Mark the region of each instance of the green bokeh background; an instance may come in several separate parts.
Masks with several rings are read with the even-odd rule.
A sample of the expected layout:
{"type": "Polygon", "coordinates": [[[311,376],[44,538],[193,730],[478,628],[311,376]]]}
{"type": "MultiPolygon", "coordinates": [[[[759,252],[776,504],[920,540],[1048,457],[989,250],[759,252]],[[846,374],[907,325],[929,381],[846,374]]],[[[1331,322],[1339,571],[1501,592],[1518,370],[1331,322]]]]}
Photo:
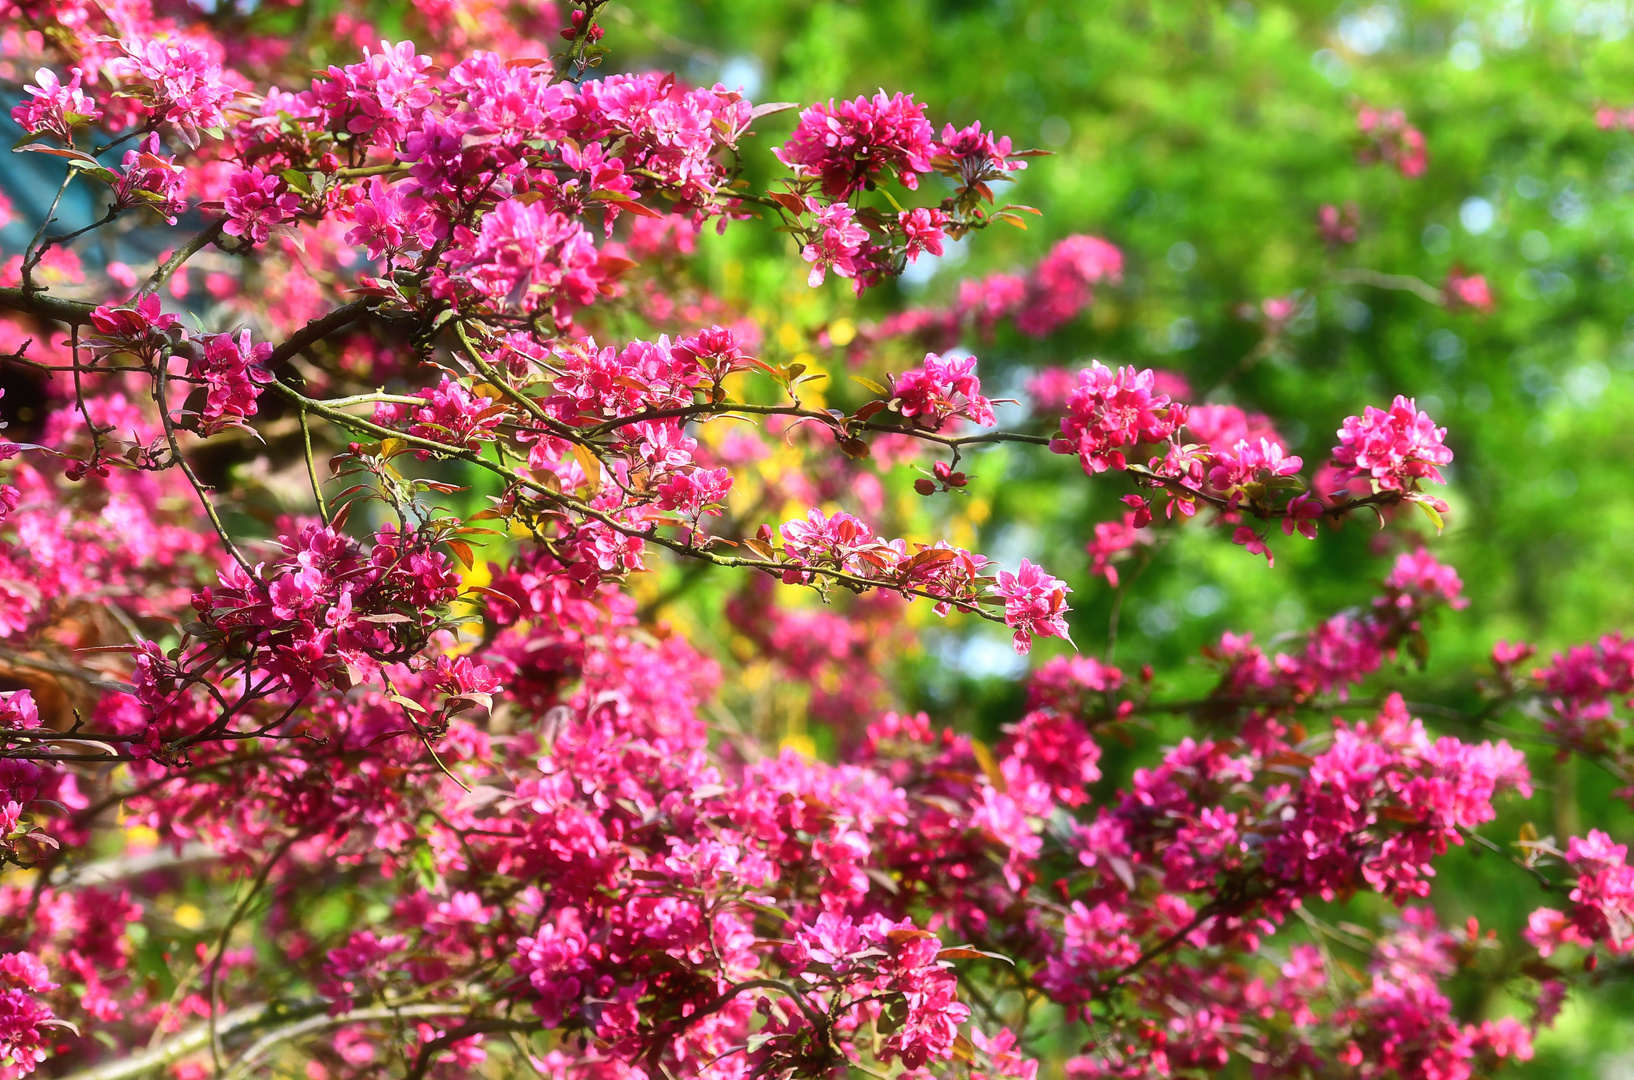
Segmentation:
{"type": "MultiPolygon", "coordinates": [[[[936,123],[977,120],[1023,145],[1049,148],[1008,195],[1044,211],[1026,232],[990,229],[928,280],[884,287],[857,302],[842,281],[802,299],[802,268],[780,235],[752,226],[705,240],[701,270],[713,288],[773,323],[786,318],[808,336],[839,317],[867,321],[903,304],[946,301],[962,277],[1027,266],[1064,235],[1088,231],[1117,243],[1128,260],[1122,285],[1100,289],[1092,311],[1042,342],[1005,333],[975,348],[987,386],[1014,392],[1029,368],[1095,359],[1177,370],[1210,398],[1269,413],[1310,465],[1322,460],[1342,417],[1405,392],[1449,428],[1452,524],[1431,548],[1463,574],[1471,605],[1440,617],[1424,672],[1388,667],[1379,678],[1422,700],[1463,705],[1494,640],[1524,638],[1550,650],[1628,626],[1634,607],[1634,471],[1634,298],[1627,275],[1634,228],[1634,135],[1597,128],[1596,104],[1634,104],[1634,49],[1627,6],[1569,2],[1345,6],[1128,0],[1088,4],[976,0],[823,3],[741,0],[731,4],[648,2],[606,13],[611,68],[673,67],[691,80],[742,83],[757,101],[806,101],[883,89],[913,91],[936,123]],[[1400,107],[1426,135],[1431,166],[1417,181],[1357,161],[1356,105],[1400,107]],[[1499,305],[1492,315],[1450,312],[1405,291],[1330,284],[1334,270],[1364,269],[1441,283],[1453,265],[1488,277],[1499,305]],[[1264,331],[1239,308],[1297,292],[1304,309],[1280,347],[1244,366],[1264,331]],[[1363,232],[1356,246],[1330,253],[1314,228],[1319,204],[1358,204],[1363,232]]],[[[1128,592],[1115,657],[1125,671],[1150,661],[1165,689],[1183,695],[1209,684],[1197,650],[1225,629],[1252,630],[1261,642],[1368,599],[1387,565],[1364,521],[1311,543],[1277,537],[1274,571],[1214,533],[1191,529],[1161,551],[1128,592]]],[[[1083,545],[1095,522],[1116,517],[1121,484],[1087,480],[1068,458],[996,450],[973,462],[975,496],[991,503],[978,550],[1040,561],[1074,585],[1076,643],[1097,655],[1105,648],[1113,591],[1088,575],[1083,545]]],[[[988,735],[1016,715],[1021,695],[1002,632],[951,623],[901,664],[904,703],[988,735]]],[[[1634,996],[1613,981],[1574,999],[1525,1075],[1621,1077],[1634,1074],[1634,996]]],[[[1504,842],[1528,819],[1547,835],[1598,825],[1627,841],[1634,823],[1603,773],[1535,756],[1539,798],[1510,807],[1487,833],[1504,842]]],[[[1512,943],[1541,894],[1513,867],[1456,850],[1443,862],[1434,903],[1449,922],[1474,914],[1512,943]]],[[[1184,728],[1159,722],[1134,751],[1108,747],[1109,784],[1184,728]]],[[[721,580],[687,595],[703,626],[731,583],[721,580]]],[[[1472,986],[1458,1004],[1472,1018],[1514,1006],[1472,986]]],[[[762,146],[750,159],[754,180],[782,175],[762,146]]],[[[794,123],[788,113],[760,123],[770,145],[794,123]]],[[[840,404],[845,370],[837,352],[824,356],[840,404]]]]}

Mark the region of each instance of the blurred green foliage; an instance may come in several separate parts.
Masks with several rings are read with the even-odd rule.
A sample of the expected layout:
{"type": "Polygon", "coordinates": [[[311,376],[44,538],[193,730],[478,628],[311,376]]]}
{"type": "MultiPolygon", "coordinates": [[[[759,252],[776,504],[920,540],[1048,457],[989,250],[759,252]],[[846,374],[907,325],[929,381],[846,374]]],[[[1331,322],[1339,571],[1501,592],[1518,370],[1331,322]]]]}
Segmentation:
{"type": "MultiPolygon", "coordinates": [[[[673,67],[688,79],[742,84],[756,101],[806,101],[883,89],[913,91],[936,123],[977,120],[1023,145],[1050,148],[1006,195],[1045,212],[1027,231],[989,230],[929,277],[882,288],[857,302],[842,281],[811,295],[786,240],[764,227],[706,239],[702,268],[712,289],[761,317],[774,344],[779,323],[794,324],[803,342],[837,318],[867,321],[904,304],[947,300],[961,277],[1026,266],[1071,232],[1097,233],[1125,251],[1126,275],[1084,317],[1042,342],[1005,333],[973,347],[988,386],[1015,394],[1029,369],[1096,359],[1176,370],[1204,396],[1269,414],[1310,467],[1322,462],[1341,418],[1405,392],[1447,427],[1454,451],[1450,528],[1427,542],[1463,574],[1471,606],[1439,620],[1425,671],[1391,668],[1380,676],[1422,700],[1460,703],[1494,640],[1524,638],[1549,651],[1634,622],[1634,310],[1627,273],[1634,228],[1634,135],[1597,128],[1595,106],[1634,102],[1631,11],[1625,3],[1217,4],[1178,0],[908,0],[844,3],[744,0],[728,5],[655,0],[606,14],[614,67],[673,67]],[[1358,160],[1357,105],[1402,109],[1427,138],[1430,169],[1416,181],[1358,160]],[[1454,266],[1487,277],[1498,303],[1491,315],[1449,311],[1405,290],[1337,283],[1348,269],[1412,276],[1438,286],[1454,266]],[[1350,202],[1360,209],[1360,242],[1329,251],[1315,228],[1318,206],[1350,202]],[[1273,348],[1262,348],[1265,326],[1242,310],[1293,295],[1301,312],[1273,348]]],[[[1360,519],[1314,543],[1275,537],[1275,570],[1213,533],[1189,528],[1156,554],[1122,599],[1115,659],[1126,670],[1153,663],[1161,685],[1179,696],[1209,685],[1198,649],[1228,628],[1270,639],[1369,598],[1388,561],[1360,519]]],[[[1089,575],[1082,546],[1096,522],[1116,517],[1122,482],[1086,479],[1067,457],[995,450],[973,460],[973,497],[985,506],[977,548],[1011,562],[1026,554],[1074,584],[1078,647],[1106,651],[1115,592],[1089,575]]],[[[927,649],[901,660],[904,703],[989,735],[1018,712],[1021,697],[1003,633],[953,622],[926,632],[927,649]]],[[[1633,995],[1609,984],[1598,997],[1575,1000],[1527,1075],[1624,1076],[1634,1070],[1633,995]]],[[[1608,777],[1535,757],[1543,794],[1489,830],[1510,837],[1529,814],[1546,835],[1597,823],[1626,840],[1634,828],[1608,777]]],[[[1474,913],[1512,939],[1539,898],[1536,887],[1498,859],[1455,853],[1446,861],[1435,900],[1449,921],[1474,913]]],[[[1184,728],[1158,722],[1140,747],[1108,746],[1108,785],[1184,728]]],[[[763,120],[749,175],[765,183],[781,173],[766,151],[794,122],[789,113],[763,120]]],[[[705,627],[731,582],[711,580],[687,598],[705,627]]],[[[843,400],[846,367],[837,349],[820,357],[843,400]]],[[[913,475],[897,469],[891,489],[904,497],[913,475]]],[[[1472,1014],[1505,1005],[1464,1000],[1472,1014]]]]}

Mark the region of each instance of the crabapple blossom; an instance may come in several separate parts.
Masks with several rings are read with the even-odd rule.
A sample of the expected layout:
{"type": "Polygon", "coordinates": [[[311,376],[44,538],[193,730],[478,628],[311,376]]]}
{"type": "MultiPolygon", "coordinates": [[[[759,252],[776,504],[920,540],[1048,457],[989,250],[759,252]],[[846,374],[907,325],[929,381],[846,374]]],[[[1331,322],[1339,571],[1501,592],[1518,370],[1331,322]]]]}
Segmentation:
{"type": "Polygon", "coordinates": [[[186,174],[184,169],[174,163],[174,158],[159,155],[160,145],[157,134],[151,132],[143,141],[139,149],[127,151],[123,158],[123,171],[114,187],[114,205],[117,210],[148,204],[165,218],[167,224],[175,226],[177,216],[188,208],[185,193],[186,174]]]}
{"type": "Polygon", "coordinates": [[[48,134],[71,146],[74,128],[92,123],[101,117],[101,111],[81,88],[83,73],[76,68],[67,84],[62,83],[56,73],[48,68],[41,68],[35,75],[35,83],[24,88],[28,98],[11,110],[11,119],[30,134],[48,134]]]}
{"type": "Polygon", "coordinates": [[[300,208],[300,196],[285,190],[284,183],[278,176],[265,174],[258,165],[238,172],[230,180],[224,200],[226,219],[224,230],[229,236],[241,237],[253,245],[265,244],[269,238],[271,229],[293,218],[300,208]]]}
{"type": "Polygon", "coordinates": [[[894,389],[894,398],[902,415],[932,429],[939,429],[949,418],[962,417],[980,426],[991,427],[997,423],[991,401],[981,394],[981,383],[975,372],[976,358],[927,354],[922,366],[898,376],[894,389]]]}
{"type": "Polygon", "coordinates": [[[798,126],[785,144],[773,151],[779,160],[798,174],[820,178],[825,196],[841,201],[888,169],[910,189],[917,188],[919,175],[931,172],[930,155],[936,152],[933,129],[925,116],[923,107],[913,101],[912,93],[887,96],[882,89],[873,98],[859,97],[853,100],[811,106],[800,113],[798,126]]]}
{"type": "Polygon", "coordinates": [[[1447,429],[1436,427],[1426,413],[1418,410],[1414,400],[1398,395],[1387,411],[1368,406],[1362,415],[1347,418],[1338,434],[1341,443],[1333,449],[1333,460],[1339,468],[1334,475],[1335,484],[1344,484],[1354,477],[1368,480],[1379,490],[1414,492],[1422,479],[1444,484],[1444,478],[1438,467],[1452,462],[1453,451],[1444,445],[1447,429]]]}
{"type": "Polygon", "coordinates": [[[812,240],[802,248],[802,258],[813,264],[808,279],[808,284],[815,287],[823,282],[828,271],[845,278],[857,278],[860,268],[858,258],[868,241],[868,232],[855,222],[855,212],[843,203],[820,204],[816,199],[807,199],[807,207],[813,214],[812,240]]]}
{"type": "Polygon", "coordinates": [[[264,366],[274,347],[268,342],[252,343],[250,331],[246,329],[236,335],[218,334],[201,336],[196,343],[197,354],[190,365],[189,374],[204,385],[206,396],[202,417],[202,431],[214,433],[229,425],[241,423],[256,414],[262,387],[272,378],[264,366]]]}
{"type": "Polygon", "coordinates": [[[1172,435],[1185,420],[1185,410],[1156,389],[1154,373],[1129,367],[1114,370],[1096,362],[1079,373],[1078,385],[1068,397],[1066,415],[1061,421],[1061,434],[1051,444],[1051,451],[1063,454],[1077,454],[1086,473],[1098,473],[1126,467],[1126,455],[1121,448],[1162,441],[1172,435]]]}

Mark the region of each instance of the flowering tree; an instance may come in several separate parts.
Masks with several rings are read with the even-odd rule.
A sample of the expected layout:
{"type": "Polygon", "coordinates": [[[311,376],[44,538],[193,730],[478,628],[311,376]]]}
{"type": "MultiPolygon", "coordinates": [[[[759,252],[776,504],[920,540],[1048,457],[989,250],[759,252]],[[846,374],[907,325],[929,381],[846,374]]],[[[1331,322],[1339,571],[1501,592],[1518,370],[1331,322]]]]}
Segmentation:
{"type": "MultiPolygon", "coordinates": [[[[1448,433],[1407,397],[1360,403],[1310,469],[1266,417],[1196,400],[1172,372],[1097,364],[1036,374],[1031,419],[1003,429],[963,339],[1005,322],[1041,338],[1076,317],[1123,268],[1118,248],[1090,235],[1063,240],[1032,270],[970,282],[950,307],[908,309],[834,344],[850,386],[790,358],[683,271],[703,227],[785,230],[813,288],[833,274],[863,293],[954,241],[1031,212],[1005,199],[1030,156],[979,125],[937,127],[909,93],[770,107],[658,73],[603,76],[603,8],[426,7],[422,42],[370,44],[315,77],[246,18],[52,0],[6,7],[5,61],[26,77],[18,152],[63,161],[57,201],[4,271],[5,364],[36,379],[46,415],[31,439],[0,445],[0,652],[19,687],[1,696],[0,1073],[97,1077],[526,1075],[648,1078],[927,1073],[1030,1078],[1050,1054],[1084,1080],[1251,1068],[1255,1075],[1462,1078],[1525,1058],[1576,982],[1634,946],[1634,871],[1610,836],[1491,838],[1499,803],[1533,795],[1520,737],[1634,775],[1616,704],[1634,691],[1634,646],[1615,633],[1536,666],[1529,646],[1501,646],[1470,686],[1463,738],[1432,735],[1388,678],[1390,660],[1427,657],[1430,618],[1465,603],[1458,574],[1410,538],[1419,511],[1439,530],[1448,433]],[[1116,485],[1126,509],[1088,540],[1092,571],[1118,585],[1118,565],[1182,529],[1211,529],[1265,560],[1361,517],[1403,542],[1375,598],[1274,649],[1229,633],[1207,655],[1218,681],[1198,698],[1065,647],[1027,677],[1026,704],[994,745],[880,704],[907,608],[1004,624],[1018,653],[1069,634],[1068,585],[1028,557],[1007,568],[946,538],[893,536],[879,475],[902,462],[919,497],[958,499],[969,463],[996,446],[1077,459],[1086,485],[1116,485]],[[730,716],[716,659],[639,604],[634,578],[668,557],[741,575],[727,618],[834,730],[832,759],[768,745],[730,716]],[[1451,847],[1484,848],[1551,892],[1522,945],[1440,925],[1424,902],[1451,847]],[[1156,714],[1189,716],[1197,730],[1118,785],[1102,784],[1101,750],[1156,714]],[[261,443],[300,479],[299,509],[261,513],[251,482],[219,462],[261,443]],[[84,244],[135,229],[175,229],[151,267],[81,261],[84,244]],[[1461,1018],[1445,984],[1462,971],[1513,994],[1518,1015],[1461,1018]],[[769,185],[750,183],[744,155],[775,114],[799,109],[769,185]],[[104,212],[81,229],[55,221],[64,194],[84,187],[104,212]],[[1371,895],[1399,909],[1374,931],[1342,915],[1371,895]],[[905,370],[888,369],[891,342],[932,349],[905,370]],[[517,26],[560,26],[559,51],[519,36],[517,26]],[[212,300],[190,316],[175,309],[196,276],[212,300]],[[791,608],[780,597],[803,589],[832,606],[791,608]],[[781,445],[800,466],[756,471],[781,445]]],[[[1428,167],[1424,138],[1400,113],[1362,109],[1363,155],[1416,177],[1428,167]]],[[[1491,308],[1484,278],[1459,273],[1436,302],[1491,308]]],[[[1356,213],[1327,207],[1321,235],[1342,244],[1356,213]]],[[[1273,337],[1298,308],[1280,299],[1260,312],[1273,337]]]]}

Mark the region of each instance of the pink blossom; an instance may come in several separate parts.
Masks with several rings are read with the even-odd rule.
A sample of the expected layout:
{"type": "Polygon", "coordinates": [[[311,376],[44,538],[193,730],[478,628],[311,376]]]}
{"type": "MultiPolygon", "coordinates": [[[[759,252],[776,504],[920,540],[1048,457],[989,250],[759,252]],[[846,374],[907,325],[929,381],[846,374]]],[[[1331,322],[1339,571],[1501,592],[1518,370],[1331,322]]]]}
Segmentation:
{"type": "Polygon", "coordinates": [[[73,129],[94,122],[102,116],[101,109],[80,89],[83,73],[77,68],[73,69],[70,82],[65,85],[51,69],[41,68],[35,74],[35,84],[24,88],[29,97],[12,109],[11,116],[14,122],[31,134],[50,134],[70,146],[73,142],[73,129]]]}
{"type": "Polygon", "coordinates": [[[355,205],[354,212],[357,223],[346,235],[346,243],[366,246],[369,259],[378,259],[389,252],[394,254],[404,250],[420,250],[429,245],[433,238],[432,220],[425,203],[414,196],[406,196],[377,177],[371,177],[364,198],[355,205]]]}
{"type": "Polygon", "coordinates": [[[30,689],[0,692],[0,728],[14,729],[38,728],[41,724],[38,709],[30,689]]]}
{"type": "Polygon", "coordinates": [[[387,147],[401,141],[435,98],[426,69],[433,65],[430,57],[416,54],[413,42],[388,43],[382,40],[379,53],[364,49],[364,61],[342,68],[331,66],[325,76],[313,80],[310,96],[319,107],[326,127],[364,137],[366,141],[387,147]]]}
{"type": "Polygon", "coordinates": [[[1275,563],[1274,556],[1266,541],[1266,537],[1254,528],[1246,525],[1235,527],[1232,536],[1232,543],[1245,547],[1248,553],[1266,556],[1269,567],[1274,567],[1275,563]]]}
{"type": "Polygon", "coordinates": [[[1414,400],[1398,395],[1387,411],[1368,406],[1361,417],[1348,417],[1338,433],[1340,444],[1333,449],[1333,459],[1338,468],[1334,476],[1335,484],[1343,484],[1357,477],[1369,479],[1378,490],[1416,492],[1420,480],[1445,483],[1438,466],[1452,462],[1453,452],[1443,444],[1447,429],[1436,427],[1426,413],[1417,410],[1414,400]]]}
{"type": "Polygon", "coordinates": [[[256,415],[259,395],[272,377],[264,365],[274,349],[269,342],[252,343],[250,332],[244,329],[235,337],[229,334],[204,335],[196,342],[201,351],[190,363],[188,374],[204,383],[207,392],[200,428],[209,435],[256,415]]]}
{"type": "Polygon", "coordinates": [[[528,204],[512,201],[501,202],[485,215],[477,232],[459,226],[445,263],[457,272],[456,280],[468,284],[479,294],[495,304],[527,311],[588,305],[595,299],[601,275],[593,242],[581,224],[538,203],[528,204]]]}
{"type": "Polygon", "coordinates": [[[898,223],[904,235],[907,262],[914,262],[922,253],[940,257],[943,253],[943,230],[947,220],[946,213],[934,208],[916,208],[899,212],[898,223]]]}
{"type": "Polygon", "coordinates": [[[1057,243],[1038,265],[1028,285],[1028,299],[1016,316],[1018,329],[1032,336],[1043,336],[1069,321],[1090,304],[1093,296],[1092,286],[1104,281],[1117,281],[1122,278],[1123,254],[1113,245],[1095,236],[1079,235],[1068,237],[1057,243]]]}
{"type": "Polygon", "coordinates": [[[174,163],[174,158],[159,155],[160,145],[157,134],[148,133],[138,149],[127,151],[123,158],[123,171],[114,186],[115,207],[122,209],[142,205],[150,206],[166,220],[167,224],[174,225],[178,215],[187,209],[187,200],[185,194],[186,170],[174,163]]]}
{"type": "Polygon", "coordinates": [[[1489,285],[1483,274],[1465,275],[1456,269],[1448,273],[1444,286],[1450,308],[1466,308],[1486,315],[1496,309],[1496,303],[1489,285]]]}
{"type": "Polygon", "coordinates": [[[917,187],[919,174],[931,172],[934,131],[912,96],[899,93],[888,98],[882,89],[875,97],[810,106],[801,112],[798,125],[787,142],[773,153],[798,175],[820,177],[825,196],[842,201],[882,171],[889,168],[910,190],[917,187]]]}
{"type": "Polygon", "coordinates": [[[1280,443],[1262,437],[1255,442],[1244,439],[1238,441],[1229,449],[1220,451],[1208,476],[1210,487],[1227,494],[1233,508],[1241,496],[1241,487],[1245,484],[1274,482],[1280,478],[1296,476],[1303,464],[1298,456],[1286,455],[1280,443]]]}
{"type": "MultiPolygon", "coordinates": [[[[423,388],[416,394],[427,403],[418,407],[394,403],[381,403],[376,406],[374,423],[406,430],[411,435],[445,444],[475,449],[482,443],[496,438],[496,429],[509,410],[503,402],[479,395],[466,385],[443,374],[437,386],[423,388]]],[[[429,456],[429,452],[421,451],[422,456],[429,456]]]]}
{"type": "Polygon", "coordinates": [[[1380,110],[1361,104],[1357,114],[1357,128],[1367,140],[1359,153],[1363,162],[1383,161],[1394,166],[1403,177],[1412,179],[1424,175],[1428,162],[1425,139],[1422,133],[1410,124],[1401,109],[1380,110]]]}
{"type": "Polygon", "coordinates": [[[954,170],[965,187],[1006,177],[1008,173],[1025,169],[1027,161],[1011,158],[1011,141],[1008,136],[994,137],[992,132],[982,132],[979,120],[962,129],[957,129],[951,124],[946,125],[934,148],[934,154],[953,159],[954,170]]]}
{"type": "Polygon", "coordinates": [[[856,278],[861,268],[858,259],[868,241],[868,232],[855,222],[855,212],[842,202],[821,205],[817,200],[807,198],[807,207],[814,215],[810,241],[802,249],[802,257],[813,265],[808,277],[808,285],[814,288],[823,282],[826,272],[831,269],[840,277],[856,278]]]}
{"type": "Polygon", "coordinates": [[[1065,595],[1072,590],[1060,580],[1049,575],[1037,566],[1023,559],[1016,573],[1000,571],[995,584],[990,587],[991,592],[1005,601],[1005,622],[1014,629],[1014,645],[1017,653],[1024,654],[1030,650],[1034,634],[1071,640],[1064,616],[1070,610],[1065,601],[1065,595]]]}
{"type": "Polygon", "coordinates": [[[1318,228],[1325,244],[1331,248],[1356,243],[1359,237],[1360,226],[1359,213],[1355,203],[1346,203],[1343,210],[1332,204],[1323,204],[1318,210],[1318,228]]]}
{"type": "Polygon", "coordinates": [[[235,96],[236,91],[224,81],[221,67],[203,48],[182,36],[141,42],[119,42],[127,63],[136,77],[147,84],[146,90],[156,114],[173,125],[180,136],[191,147],[199,146],[199,130],[219,128],[224,125],[223,107],[235,96]]]}
{"type": "Polygon", "coordinates": [[[1079,373],[1079,385],[1068,398],[1068,415],[1061,420],[1062,433],[1049,445],[1052,451],[1062,454],[1077,453],[1086,474],[1127,468],[1122,448],[1167,439],[1183,424],[1186,410],[1155,390],[1155,373],[1126,366],[1115,371],[1096,361],[1079,373]]]}
{"type": "Polygon", "coordinates": [[[242,237],[255,246],[268,240],[271,228],[295,217],[302,203],[298,195],[288,192],[279,176],[266,174],[257,166],[235,173],[230,180],[224,202],[227,219],[224,230],[229,236],[242,237]]]}
{"type": "Polygon", "coordinates": [[[927,353],[921,367],[898,376],[894,389],[894,397],[903,416],[913,419],[922,426],[938,431],[950,418],[966,418],[979,426],[990,427],[996,424],[992,402],[981,394],[981,383],[975,372],[976,356],[939,356],[927,353]]]}
{"type": "Polygon", "coordinates": [[[1439,600],[1455,610],[1468,606],[1468,600],[1461,595],[1463,584],[1454,568],[1438,561],[1422,546],[1413,551],[1404,553],[1398,557],[1385,581],[1389,595],[1380,599],[1380,603],[1404,608],[1430,600],[1439,600]]]}
{"type": "Polygon", "coordinates": [[[1118,587],[1119,577],[1116,567],[1112,565],[1112,560],[1124,552],[1132,549],[1142,542],[1150,542],[1151,538],[1140,531],[1136,512],[1125,512],[1119,520],[1097,523],[1094,528],[1094,535],[1086,545],[1086,550],[1091,558],[1091,573],[1103,575],[1112,588],[1118,587]]]}

